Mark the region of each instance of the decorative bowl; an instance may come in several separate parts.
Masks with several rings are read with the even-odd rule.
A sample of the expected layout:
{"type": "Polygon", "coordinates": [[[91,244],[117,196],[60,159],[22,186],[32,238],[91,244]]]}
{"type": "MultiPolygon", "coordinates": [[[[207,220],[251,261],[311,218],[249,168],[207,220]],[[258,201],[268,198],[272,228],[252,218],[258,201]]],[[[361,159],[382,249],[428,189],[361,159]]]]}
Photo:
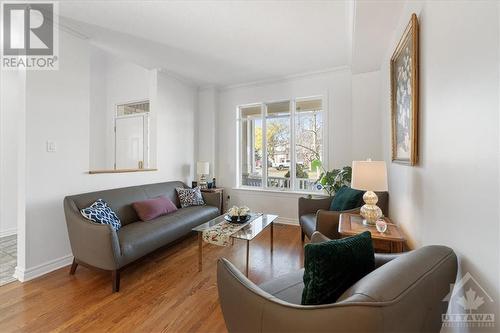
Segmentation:
{"type": "Polygon", "coordinates": [[[250,217],[250,215],[235,216],[225,215],[224,218],[227,221],[233,223],[244,223],[248,221],[250,217]]]}

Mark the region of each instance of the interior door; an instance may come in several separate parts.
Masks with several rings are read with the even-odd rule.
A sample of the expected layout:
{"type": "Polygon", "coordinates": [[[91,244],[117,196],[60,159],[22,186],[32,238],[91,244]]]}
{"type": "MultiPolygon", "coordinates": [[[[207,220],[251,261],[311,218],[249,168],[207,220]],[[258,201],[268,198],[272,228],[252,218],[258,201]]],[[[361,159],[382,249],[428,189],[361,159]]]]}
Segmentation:
{"type": "Polygon", "coordinates": [[[116,148],[115,153],[115,169],[135,169],[144,167],[145,155],[145,144],[144,140],[145,136],[145,116],[141,115],[137,116],[130,116],[115,118],[115,124],[116,128],[115,139],[116,148]]]}

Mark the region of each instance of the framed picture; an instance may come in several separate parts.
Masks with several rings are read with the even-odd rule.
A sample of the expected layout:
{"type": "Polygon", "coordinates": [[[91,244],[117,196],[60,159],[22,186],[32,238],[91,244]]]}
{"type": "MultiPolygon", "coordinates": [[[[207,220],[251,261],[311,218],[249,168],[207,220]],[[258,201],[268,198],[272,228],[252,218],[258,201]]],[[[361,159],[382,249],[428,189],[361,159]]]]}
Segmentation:
{"type": "Polygon", "coordinates": [[[416,14],[412,14],[411,19],[404,32],[391,58],[390,66],[391,84],[391,102],[392,124],[392,161],[398,163],[413,165],[418,164],[418,140],[419,82],[418,74],[419,72],[419,62],[418,20],[416,14]]]}

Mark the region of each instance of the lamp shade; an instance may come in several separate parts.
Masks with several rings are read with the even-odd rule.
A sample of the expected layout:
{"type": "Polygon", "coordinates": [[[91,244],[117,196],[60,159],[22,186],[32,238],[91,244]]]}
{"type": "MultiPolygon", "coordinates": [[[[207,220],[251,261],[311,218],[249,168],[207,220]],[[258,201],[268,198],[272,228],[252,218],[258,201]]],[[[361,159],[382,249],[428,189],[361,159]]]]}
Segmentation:
{"type": "Polygon", "coordinates": [[[209,173],[209,162],[197,162],[197,174],[204,175],[208,175],[209,173]]]}
{"type": "Polygon", "coordinates": [[[351,187],[355,189],[367,191],[388,191],[387,178],[387,172],[386,165],[385,161],[373,161],[369,160],[367,161],[353,161],[352,166],[352,174],[351,187]]]}

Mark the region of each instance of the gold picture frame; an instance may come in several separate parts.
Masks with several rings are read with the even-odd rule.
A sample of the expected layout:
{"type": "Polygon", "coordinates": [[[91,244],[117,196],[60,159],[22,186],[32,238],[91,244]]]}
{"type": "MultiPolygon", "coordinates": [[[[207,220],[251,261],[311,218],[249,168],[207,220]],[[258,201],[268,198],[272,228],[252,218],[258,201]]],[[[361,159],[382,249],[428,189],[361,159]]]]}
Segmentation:
{"type": "Polygon", "coordinates": [[[412,166],[417,164],[419,156],[418,151],[419,84],[419,31],[418,20],[416,14],[412,14],[411,18],[390,60],[391,92],[391,101],[392,161],[396,163],[406,164],[412,166]]]}

